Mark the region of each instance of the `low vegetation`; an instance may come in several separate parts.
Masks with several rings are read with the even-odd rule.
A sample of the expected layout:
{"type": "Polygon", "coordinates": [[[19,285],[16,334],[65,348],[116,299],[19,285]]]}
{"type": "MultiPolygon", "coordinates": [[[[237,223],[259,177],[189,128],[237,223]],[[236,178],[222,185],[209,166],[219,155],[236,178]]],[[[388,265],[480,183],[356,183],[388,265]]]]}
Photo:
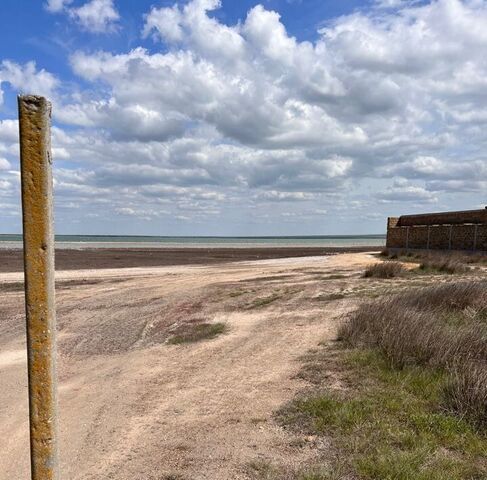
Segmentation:
{"type": "Polygon", "coordinates": [[[460,263],[466,265],[487,265],[487,254],[477,253],[463,253],[455,251],[452,252],[445,250],[446,251],[436,250],[427,251],[423,250],[390,250],[384,247],[379,255],[383,258],[393,260],[399,260],[403,262],[413,262],[420,263],[424,261],[433,261],[436,263],[440,263],[443,261],[452,261],[456,263],[460,263]]]}
{"type": "MultiPolygon", "coordinates": [[[[343,472],[341,476],[320,478],[387,480],[458,480],[484,479],[487,474],[487,439],[470,423],[439,408],[438,404],[442,398],[446,374],[439,370],[409,366],[399,370],[391,366],[378,350],[364,349],[348,352],[342,350],[342,380],[351,386],[345,389],[318,391],[295,401],[280,412],[280,421],[304,434],[331,437],[336,460],[333,470],[343,472]]],[[[321,366],[326,370],[326,362],[321,366]]]]}
{"type": "Polygon", "coordinates": [[[224,323],[199,323],[195,324],[186,324],[179,327],[169,339],[168,344],[177,344],[192,343],[204,340],[212,339],[226,331],[227,327],[224,323]]]}
{"type": "Polygon", "coordinates": [[[392,252],[387,249],[383,249],[379,255],[387,261],[394,261],[419,263],[418,270],[415,270],[416,273],[464,274],[470,272],[473,266],[482,266],[487,264],[487,255],[477,254],[462,254],[457,252],[427,251],[394,251],[392,252]]]}
{"type": "Polygon", "coordinates": [[[454,257],[452,258],[441,258],[443,257],[438,258],[432,257],[433,258],[428,258],[422,261],[419,267],[420,270],[427,272],[436,272],[450,274],[461,274],[466,273],[470,271],[470,267],[465,264],[462,260],[454,257]]]}
{"type": "Polygon", "coordinates": [[[331,436],[336,450],[336,468],[346,473],[336,478],[415,480],[464,480],[487,478],[487,281],[464,281],[411,290],[364,303],[345,321],[339,333],[340,345],[311,355],[303,369],[303,378],[309,377],[316,388],[296,400],[280,412],[280,419],[284,424],[309,435],[331,436]],[[338,383],[338,387],[330,388],[330,374],[338,383]],[[320,383],[318,376],[325,380],[320,383]]]}
{"type": "Polygon", "coordinates": [[[487,426],[487,382],[479,382],[482,370],[487,376],[487,281],[475,282],[471,281],[451,283],[410,292],[373,302],[361,305],[340,331],[340,337],[353,346],[364,346],[379,349],[392,366],[398,368],[413,365],[445,369],[451,372],[448,389],[450,401],[445,402],[445,406],[455,406],[454,410],[481,426],[487,426]],[[465,404],[463,409],[461,398],[463,392],[465,404]],[[470,375],[473,370],[479,375],[470,375]]]}
{"type": "Polygon", "coordinates": [[[332,301],[344,299],[347,296],[343,293],[339,292],[337,292],[333,293],[321,294],[313,298],[316,300],[321,301],[332,301]]]}
{"type": "Polygon", "coordinates": [[[270,304],[281,298],[283,296],[279,293],[274,293],[266,297],[261,297],[257,298],[250,303],[247,307],[247,309],[261,308],[270,304]]]}
{"type": "Polygon", "coordinates": [[[250,477],[255,480],[336,480],[340,478],[335,471],[321,467],[310,468],[300,471],[292,471],[287,468],[276,466],[265,460],[256,460],[248,463],[247,468],[247,472],[250,477]]]}
{"type": "Polygon", "coordinates": [[[403,276],[407,271],[401,263],[390,261],[375,264],[367,268],[364,273],[364,278],[378,278],[385,279],[403,276]]]}

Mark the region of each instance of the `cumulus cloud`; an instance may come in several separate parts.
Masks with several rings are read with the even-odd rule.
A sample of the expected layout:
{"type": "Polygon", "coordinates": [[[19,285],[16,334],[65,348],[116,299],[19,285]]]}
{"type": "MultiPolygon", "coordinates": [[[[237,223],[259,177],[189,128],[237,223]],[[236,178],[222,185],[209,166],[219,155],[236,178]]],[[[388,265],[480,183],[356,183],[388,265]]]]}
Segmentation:
{"type": "MultiPolygon", "coordinates": [[[[58,157],[70,166],[57,172],[59,192],[71,202],[94,197],[127,216],[129,210],[146,218],[150,209],[197,219],[219,211],[231,218],[244,203],[262,219],[271,217],[269,210],[288,204],[298,219],[306,208],[365,218],[372,208],[383,208],[401,201],[416,205],[435,203],[452,204],[451,195],[479,195],[487,180],[486,133],[487,69],[487,4],[474,0],[438,0],[430,2],[377,0],[374,7],[328,21],[312,43],[291,36],[278,13],[257,4],[238,24],[226,24],[213,14],[222,4],[217,0],[193,0],[168,6],[153,6],[145,15],[141,36],[153,42],[151,49],[136,47],[128,51],[78,50],[70,56],[71,68],[89,87],[59,98],[55,119],[71,128],[54,130],[53,144],[58,157]],[[130,205],[118,205],[109,195],[116,190],[120,201],[130,205]]],[[[98,32],[111,30],[120,17],[111,0],[92,0],[77,8],[68,2],[49,0],[49,11],[64,11],[86,29],[98,32]]],[[[28,84],[55,95],[60,83],[56,77],[30,64],[1,63],[0,80],[21,89],[28,84]]],[[[11,124],[0,125],[0,154],[8,159],[15,148],[11,124]]]]}
{"type": "Polygon", "coordinates": [[[0,120],[0,142],[5,142],[10,144],[18,141],[18,135],[19,129],[17,120],[11,120],[5,119],[7,120],[0,120]]]}
{"type": "Polygon", "coordinates": [[[57,13],[63,11],[65,7],[71,3],[72,3],[72,0],[47,0],[46,4],[45,2],[45,9],[52,13],[57,13]]]}
{"type": "Polygon", "coordinates": [[[10,163],[7,159],[0,157],[0,170],[9,170],[11,167],[10,163]]]}
{"type": "Polygon", "coordinates": [[[3,93],[1,89],[2,83],[8,83],[16,90],[23,93],[44,95],[48,97],[52,97],[54,91],[59,85],[59,80],[52,74],[43,69],[38,70],[35,62],[31,61],[22,65],[12,61],[5,60],[0,63],[0,104],[2,103],[3,93]]]}
{"type": "Polygon", "coordinates": [[[84,30],[95,33],[108,33],[117,30],[117,23],[120,17],[113,0],[90,0],[78,7],[71,7],[72,0],[48,0],[44,7],[51,13],[65,13],[78,24],[84,30]]]}
{"type": "Polygon", "coordinates": [[[380,201],[400,203],[404,202],[427,203],[434,203],[439,201],[433,192],[427,190],[423,187],[415,185],[411,185],[403,181],[396,181],[384,191],[376,193],[375,195],[380,201]]]}
{"type": "Polygon", "coordinates": [[[116,22],[119,20],[120,16],[114,5],[113,0],[91,0],[80,7],[69,9],[69,15],[77,21],[82,28],[95,33],[105,33],[113,31],[116,29],[116,22]]]}

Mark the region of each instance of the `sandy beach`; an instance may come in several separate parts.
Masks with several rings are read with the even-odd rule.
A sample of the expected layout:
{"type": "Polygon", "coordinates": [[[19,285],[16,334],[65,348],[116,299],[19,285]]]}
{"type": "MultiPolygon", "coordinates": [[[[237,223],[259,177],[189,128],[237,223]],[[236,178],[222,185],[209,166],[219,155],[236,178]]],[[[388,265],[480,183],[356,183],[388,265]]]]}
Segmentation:
{"type": "MultiPolygon", "coordinates": [[[[301,356],[324,340],[333,338],[339,317],[353,306],[353,302],[340,300],[326,301],[329,296],[353,288],[361,269],[377,259],[370,253],[350,253],[330,256],[273,259],[206,265],[73,270],[57,271],[57,306],[59,350],[59,388],[62,473],[64,479],[154,479],[177,478],[204,479],[248,479],[248,463],[266,459],[295,469],[321,453],[320,447],[284,430],[273,421],[273,413],[307,383],[297,378],[301,356]],[[223,322],[227,328],[226,333],[214,339],[186,345],[171,345],[166,342],[174,331],[201,322],[223,322]]],[[[0,384],[0,432],[3,439],[0,458],[0,479],[27,478],[29,469],[27,391],[23,298],[20,272],[0,274],[0,384]]]]}

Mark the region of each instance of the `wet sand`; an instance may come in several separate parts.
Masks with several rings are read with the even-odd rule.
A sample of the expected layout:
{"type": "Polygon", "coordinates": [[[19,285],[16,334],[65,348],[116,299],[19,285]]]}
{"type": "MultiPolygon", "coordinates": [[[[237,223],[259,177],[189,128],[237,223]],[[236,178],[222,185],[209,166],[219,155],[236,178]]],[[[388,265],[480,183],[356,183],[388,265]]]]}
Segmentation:
{"type": "MultiPolygon", "coordinates": [[[[151,249],[147,248],[133,249],[118,248],[106,249],[100,249],[90,248],[77,250],[69,249],[61,249],[56,251],[56,270],[82,270],[145,267],[156,267],[182,265],[207,265],[240,261],[258,260],[329,255],[341,253],[356,253],[370,251],[379,251],[381,247],[373,246],[359,246],[357,247],[294,247],[224,248],[165,248],[151,249]]],[[[0,273],[13,272],[20,272],[23,268],[21,249],[6,250],[0,249],[0,273]]]]}

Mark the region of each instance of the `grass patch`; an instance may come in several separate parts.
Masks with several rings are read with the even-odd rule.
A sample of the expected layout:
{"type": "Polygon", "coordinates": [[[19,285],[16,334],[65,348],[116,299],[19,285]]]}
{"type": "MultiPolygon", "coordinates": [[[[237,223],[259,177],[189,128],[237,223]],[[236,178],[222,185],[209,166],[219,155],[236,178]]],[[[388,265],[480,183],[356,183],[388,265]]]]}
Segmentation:
{"type": "Polygon", "coordinates": [[[487,478],[487,283],[482,281],[447,282],[438,286],[410,289],[361,304],[348,318],[340,330],[341,347],[327,348],[309,355],[300,375],[315,386],[280,411],[278,417],[282,423],[305,434],[331,437],[333,446],[337,451],[335,458],[345,459],[345,478],[384,480],[468,480],[487,478]]]}
{"type": "Polygon", "coordinates": [[[175,332],[173,336],[169,338],[168,343],[176,345],[180,344],[197,342],[199,341],[212,339],[227,331],[227,326],[223,323],[216,323],[212,324],[208,323],[200,323],[198,324],[186,324],[182,326],[175,332]]]}
{"type": "Polygon", "coordinates": [[[387,262],[378,263],[368,267],[363,274],[364,278],[375,278],[388,279],[402,276],[408,272],[400,263],[389,261],[385,261],[387,262]]]}
{"type": "Polygon", "coordinates": [[[332,293],[328,294],[321,294],[315,297],[313,297],[314,300],[323,301],[331,301],[338,300],[342,299],[346,297],[346,295],[342,293],[332,293]]]}
{"type": "Polygon", "coordinates": [[[253,301],[245,308],[250,309],[260,308],[268,305],[274,302],[282,297],[282,295],[278,293],[275,293],[271,295],[270,296],[258,298],[253,301]]]}
{"type": "Polygon", "coordinates": [[[458,367],[454,371],[448,383],[443,390],[443,404],[446,409],[460,416],[473,420],[481,431],[487,431],[487,369],[484,364],[472,362],[467,365],[458,367]]]}
{"type": "Polygon", "coordinates": [[[241,291],[234,291],[229,293],[229,297],[234,298],[241,296],[247,293],[249,293],[249,291],[243,291],[239,290],[241,291]]]}
{"type": "Polygon", "coordinates": [[[422,261],[418,269],[427,273],[444,273],[452,275],[455,274],[462,274],[467,273],[472,269],[468,266],[459,259],[451,258],[430,258],[422,261]]]}
{"type": "Polygon", "coordinates": [[[361,347],[377,348],[392,366],[401,369],[414,364],[426,368],[439,368],[448,372],[449,382],[444,387],[440,405],[445,409],[467,419],[478,428],[487,429],[487,281],[470,282],[455,282],[403,293],[361,305],[350,317],[340,330],[339,337],[352,346],[361,347]]]}
{"type": "Polygon", "coordinates": [[[470,265],[487,265],[487,254],[463,254],[458,252],[440,251],[413,251],[399,250],[391,251],[386,248],[379,253],[380,257],[391,260],[399,260],[403,262],[426,263],[432,263],[438,265],[445,263],[461,264],[465,266],[470,265]]]}
{"type": "MultiPolygon", "coordinates": [[[[468,422],[438,408],[448,375],[440,369],[427,370],[417,366],[409,366],[401,370],[393,368],[378,350],[366,349],[341,352],[342,373],[353,383],[353,388],[345,391],[321,391],[296,400],[280,412],[279,417],[284,424],[308,434],[332,436],[340,458],[346,459],[344,468],[350,476],[366,479],[429,480],[482,479],[487,475],[487,439],[468,422]]],[[[323,370],[327,364],[326,359],[321,358],[323,370]]]]}
{"type": "Polygon", "coordinates": [[[340,329],[339,338],[345,340],[352,346],[362,345],[379,348],[392,364],[400,368],[408,364],[415,364],[448,367],[454,359],[457,363],[460,359],[479,360],[487,358],[487,281],[470,281],[443,284],[439,286],[411,290],[363,304],[354,312],[340,329]]]}

